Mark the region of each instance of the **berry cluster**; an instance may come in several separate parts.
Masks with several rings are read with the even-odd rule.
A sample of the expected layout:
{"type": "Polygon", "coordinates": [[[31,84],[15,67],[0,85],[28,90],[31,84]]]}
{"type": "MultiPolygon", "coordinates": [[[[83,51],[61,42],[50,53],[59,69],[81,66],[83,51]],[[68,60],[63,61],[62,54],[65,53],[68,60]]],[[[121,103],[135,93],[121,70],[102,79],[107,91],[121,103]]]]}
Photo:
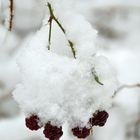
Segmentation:
{"type": "Polygon", "coordinates": [[[49,123],[48,122],[45,126],[45,128],[43,132],[46,138],[50,139],[51,140],[59,140],[59,139],[63,134],[62,127],[60,127],[54,126],[49,123]]]}
{"type": "Polygon", "coordinates": [[[89,123],[91,127],[89,128],[84,127],[82,128],[76,127],[72,129],[73,135],[79,138],[85,138],[90,135],[90,132],[93,126],[100,126],[100,127],[104,126],[106,122],[108,117],[109,117],[109,114],[105,111],[98,111],[97,113],[93,114],[93,117],[89,119],[89,123]]]}
{"type": "Polygon", "coordinates": [[[93,117],[89,119],[90,124],[93,126],[100,126],[100,127],[104,126],[109,116],[109,114],[105,111],[98,111],[97,113],[93,115],[93,117]]]}
{"type": "MultiPolygon", "coordinates": [[[[92,128],[94,126],[100,126],[100,127],[104,126],[106,122],[108,117],[109,117],[108,113],[105,111],[98,111],[97,113],[93,114],[93,117],[89,119],[90,128],[89,126],[89,128],[85,127],[82,128],[77,126],[77,127],[72,128],[73,135],[79,138],[83,138],[83,139],[89,136],[92,128]]],[[[60,138],[63,134],[62,128],[60,125],[60,127],[52,125],[49,121],[45,126],[44,129],[43,134],[44,132],[45,137],[49,139],[50,140],[59,140],[60,138]]],[[[37,130],[42,127],[39,123],[40,120],[37,115],[34,115],[30,116],[31,117],[25,119],[26,125],[30,130],[37,130]]]]}
{"type": "Polygon", "coordinates": [[[85,138],[90,135],[91,128],[82,127],[84,128],[82,128],[76,127],[72,129],[73,135],[79,138],[85,138]]]}
{"type": "Polygon", "coordinates": [[[38,130],[40,127],[38,121],[39,123],[39,119],[37,115],[34,115],[30,116],[30,117],[25,119],[26,126],[31,130],[33,131],[34,130],[38,130]]]}
{"type": "MultiPolygon", "coordinates": [[[[45,137],[49,139],[50,140],[59,140],[60,138],[63,134],[62,127],[53,126],[49,121],[45,126],[44,129],[43,134],[44,132],[45,137]]],[[[34,115],[30,116],[31,117],[25,119],[25,123],[28,128],[33,131],[33,130],[37,130],[41,128],[42,126],[39,125],[40,120],[37,115],[34,115]]]]}

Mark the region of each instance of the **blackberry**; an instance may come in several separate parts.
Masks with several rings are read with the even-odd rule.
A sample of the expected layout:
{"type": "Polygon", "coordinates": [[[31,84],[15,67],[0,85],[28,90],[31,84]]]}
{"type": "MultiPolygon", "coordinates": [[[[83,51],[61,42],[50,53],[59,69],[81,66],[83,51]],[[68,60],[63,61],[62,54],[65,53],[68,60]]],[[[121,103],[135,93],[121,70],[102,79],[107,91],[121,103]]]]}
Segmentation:
{"type": "Polygon", "coordinates": [[[93,126],[100,126],[100,127],[104,126],[109,116],[109,114],[105,111],[98,111],[97,114],[93,115],[93,117],[89,119],[90,124],[93,126]]]}
{"type": "Polygon", "coordinates": [[[30,116],[30,117],[25,119],[25,123],[28,128],[33,131],[33,130],[37,130],[41,127],[38,125],[39,119],[37,115],[34,115],[30,116]]]}
{"type": "Polygon", "coordinates": [[[82,128],[76,127],[72,129],[73,135],[79,138],[85,138],[90,135],[90,130],[92,129],[84,127],[82,128]]]}
{"type": "Polygon", "coordinates": [[[50,140],[59,140],[60,138],[63,134],[62,127],[60,127],[54,126],[49,123],[48,122],[45,126],[43,133],[44,133],[45,137],[49,139],[50,140]]]}

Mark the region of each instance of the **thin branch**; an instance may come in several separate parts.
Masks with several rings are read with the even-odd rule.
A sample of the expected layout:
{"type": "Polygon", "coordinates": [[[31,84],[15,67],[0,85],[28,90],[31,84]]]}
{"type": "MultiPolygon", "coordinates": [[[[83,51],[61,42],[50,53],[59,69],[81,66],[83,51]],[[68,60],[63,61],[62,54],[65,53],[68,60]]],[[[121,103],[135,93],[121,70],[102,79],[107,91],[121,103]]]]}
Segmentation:
{"type": "Polygon", "coordinates": [[[138,83],[139,84],[135,84],[129,85],[125,84],[119,87],[115,92],[113,96],[114,97],[120,92],[125,89],[138,88],[140,88],[140,84],[138,83]]]}
{"type": "Polygon", "coordinates": [[[73,55],[73,56],[76,60],[76,53],[73,42],[72,43],[69,39],[68,41],[69,45],[71,48],[73,55]]]}
{"type": "MultiPolygon", "coordinates": [[[[65,35],[66,36],[66,32],[65,29],[63,27],[60,22],[58,21],[58,19],[55,17],[55,15],[54,16],[53,10],[50,3],[48,2],[47,6],[48,6],[49,12],[50,12],[50,18],[51,20],[54,20],[65,35]]],[[[76,51],[75,52],[74,43],[68,39],[67,39],[69,45],[71,47],[71,51],[72,51],[73,56],[76,59],[76,51]]],[[[50,49],[50,44],[51,44],[51,28],[53,27],[51,26],[52,23],[51,22],[53,22],[51,21],[50,24],[49,36],[50,38],[49,38],[49,45],[48,45],[49,46],[48,49],[50,49]]],[[[67,38],[67,37],[66,37],[67,38]]]]}
{"type": "Polygon", "coordinates": [[[9,26],[8,30],[9,28],[9,31],[11,31],[13,26],[13,22],[14,12],[14,0],[10,0],[10,8],[9,6],[10,10],[10,15],[9,26]]]}
{"type": "Polygon", "coordinates": [[[55,15],[53,19],[56,21],[56,22],[64,34],[67,32],[65,30],[60,23],[56,18],[55,15]]]}
{"type": "Polygon", "coordinates": [[[51,44],[51,38],[52,26],[52,19],[51,16],[48,22],[49,22],[49,32],[48,45],[48,50],[50,50],[51,44]]]}
{"type": "Polygon", "coordinates": [[[92,75],[93,75],[95,80],[98,84],[103,86],[104,84],[100,81],[99,76],[98,76],[96,71],[95,68],[92,68],[91,71],[92,75]]]}
{"type": "Polygon", "coordinates": [[[58,25],[64,34],[66,33],[65,30],[61,24],[55,16],[53,12],[53,10],[50,3],[48,1],[48,6],[51,18],[54,20],[55,20],[55,21],[58,25]]]}

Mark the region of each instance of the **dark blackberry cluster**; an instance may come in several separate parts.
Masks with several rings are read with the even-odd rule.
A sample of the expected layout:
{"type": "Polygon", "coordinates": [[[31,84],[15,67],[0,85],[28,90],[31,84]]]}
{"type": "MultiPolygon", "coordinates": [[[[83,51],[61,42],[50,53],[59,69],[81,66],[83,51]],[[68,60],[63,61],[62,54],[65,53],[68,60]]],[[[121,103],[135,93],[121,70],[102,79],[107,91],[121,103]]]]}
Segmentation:
{"type": "Polygon", "coordinates": [[[109,114],[105,111],[99,111],[95,114],[94,114],[92,118],[91,117],[89,121],[92,126],[100,126],[100,127],[104,126],[109,116],[109,114]]]}
{"type": "Polygon", "coordinates": [[[93,117],[89,119],[89,123],[91,124],[91,128],[85,128],[87,127],[79,128],[81,127],[76,127],[72,129],[73,135],[79,138],[85,138],[89,136],[90,134],[90,132],[93,126],[100,126],[100,127],[104,126],[106,122],[108,117],[109,117],[109,114],[105,111],[98,111],[97,113],[93,115],[93,117]]]}
{"type": "Polygon", "coordinates": [[[84,128],[82,128],[76,127],[72,129],[73,135],[79,138],[83,138],[83,139],[89,136],[90,134],[91,128],[82,127],[84,128]]]}
{"type": "Polygon", "coordinates": [[[62,127],[60,127],[54,126],[49,123],[48,122],[45,126],[45,128],[43,132],[46,138],[48,138],[50,140],[59,140],[60,138],[63,134],[62,127]]]}
{"type": "MultiPolygon", "coordinates": [[[[108,117],[109,117],[109,114],[105,111],[98,111],[97,113],[93,114],[93,117],[89,119],[89,123],[91,127],[89,128],[85,127],[81,127],[83,128],[77,126],[77,127],[72,128],[72,130],[71,130],[74,136],[78,137],[79,138],[83,138],[83,139],[89,136],[92,128],[94,126],[100,126],[100,127],[105,125],[106,122],[108,117]]],[[[51,122],[49,122],[45,125],[44,129],[43,134],[44,132],[45,137],[49,139],[50,140],[59,140],[60,138],[63,134],[62,128],[60,125],[60,127],[52,125],[51,122]]],[[[40,120],[38,116],[37,115],[33,115],[25,119],[26,125],[30,130],[37,130],[43,126],[40,126],[39,124],[40,120]]]]}
{"type": "MultiPolygon", "coordinates": [[[[49,139],[50,140],[59,140],[60,138],[63,134],[62,127],[59,127],[51,125],[50,121],[49,123],[48,123],[45,125],[43,133],[44,133],[45,137],[49,139]]],[[[25,123],[28,128],[33,131],[33,130],[37,130],[43,126],[41,126],[39,125],[39,121],[40,121],[39,117],[37,115],[33,115],[25,119],[25,123]]]]}
{"type": "Polygon", "coordinates": [[[30,116],[30,117],[25,119],[26,126],[31,130],[37,130],[41,127],[38,125],[39,119],[37,115],[34,115],[30,116]]]}

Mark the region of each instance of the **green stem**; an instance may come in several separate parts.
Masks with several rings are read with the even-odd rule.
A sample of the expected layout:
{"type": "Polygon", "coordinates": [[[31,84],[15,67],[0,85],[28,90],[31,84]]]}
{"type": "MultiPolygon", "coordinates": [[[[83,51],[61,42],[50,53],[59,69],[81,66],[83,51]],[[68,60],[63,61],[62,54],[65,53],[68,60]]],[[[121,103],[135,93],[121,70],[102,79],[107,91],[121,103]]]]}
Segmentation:
{"type": "Polygon", "coordinates": [[[69,45],[71,48],[73,55],[73,56],[76,60],[76,53],[73,42],[72,43],[69,39],[68,41],[69,45]]]}
{"type": "MultiPolygon", "coordinates": [[[[48,23],[50,23],[49,36],[49,40],[48,51],[50,49],[51,39],[51,34],[52,24],[52,20],[54,20],[58,25],[62,31],[65,35],[66,37],[66,32],[62,25],[61,24],[55,16],[53,12],[53,10],[50,3],[49,4],[49,1],[47,5],[50,13],[50,16],[51,22],[48,23]]],[[[71,47],[71,50],[73,54],[73,56],[76,60],[76,53],[73,42],[67,39],[68,42],[70,47],[71,47]]]]}
{"type": "Polygon", "coordinates": [[[97,83],[101,85],[105,85],[101,82],[100,83],[99,77],[95,74],[94,73],[94,78],[97,83]]]}
{"type": "Polygon", "coordinates": [[[93,75],[96,82],[101,85],[105,85],[100,81],[99,77],[96,72],[94,68],[92,68],[91,72],[92,70],[92,75],[93,75]]]}
{"type": "Polygon", "coordinates": [[[50,50],[51,44],[51,39],[52,27],[52,19],[51,16],[48,22],[49,22],[49,32],[48,45],[48,50],[50,50]]]}
{"type": "Polygon", "coordinates": [[[64,28],[62,26],[60,22],[58,21],[53,12],[53,10],[50,3],[48,1],[48,6],[51,18],[56,22],[64,34],[66,33],[64,28]]]}

